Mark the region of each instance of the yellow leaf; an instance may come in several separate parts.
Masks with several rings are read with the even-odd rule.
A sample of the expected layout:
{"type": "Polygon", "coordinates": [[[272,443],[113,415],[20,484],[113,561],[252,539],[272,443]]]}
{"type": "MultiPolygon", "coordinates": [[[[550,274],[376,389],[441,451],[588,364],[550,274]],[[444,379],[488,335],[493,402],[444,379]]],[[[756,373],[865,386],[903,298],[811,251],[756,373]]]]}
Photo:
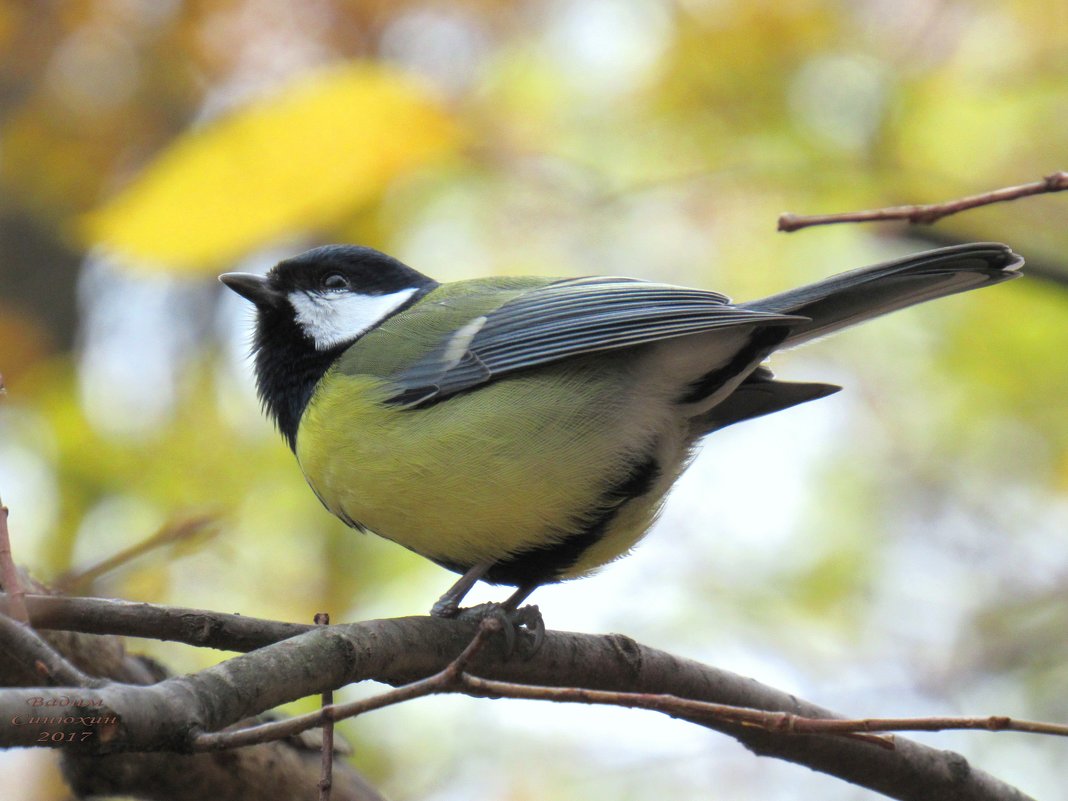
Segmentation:
{"type": "Polygon", "coordinates": [[[183,135],[157,157],[130,186],[82,221],[89,242],[106,247],[135,262],[142,261],[191,270],[212,270],[286,233],[332,225],[358,205],[368,202],[401,175],[454,151],[459,136],[454,122],[417,84],[395,71],[366,64],[354,64],[305,77],[277,95],[251,105],[204,128],[183,135]]]}

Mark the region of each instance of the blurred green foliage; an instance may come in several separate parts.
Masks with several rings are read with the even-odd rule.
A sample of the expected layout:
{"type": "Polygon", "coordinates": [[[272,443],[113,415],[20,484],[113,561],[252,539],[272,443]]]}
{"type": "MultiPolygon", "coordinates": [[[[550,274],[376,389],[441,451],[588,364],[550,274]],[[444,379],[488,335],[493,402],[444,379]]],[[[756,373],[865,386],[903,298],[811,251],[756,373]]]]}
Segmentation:
{"type": "MultiPolygon", "coordinates": [[[[1068,6],[1034,0],[729,2],[693,0],[537,0],[532,3],[232,0],[74,0],[60,4],[0,2],[0,365],[9,393],[0,400],[0,494],[11,507],[16,554],[45,579],[94,564],[166,527],[203,513],[218,518],[218,534],[165,545],[95,580],[86,592],[304,621],[323,608],[336,620],[422,612],[450,577],[393,545],[348,531],[318,507],[291,456],[259,414],[243,358],[248,317],[213,284],[217,270],[256,267],[322,241],[356,241],[385,249],[442,280],[497,273],[620,273],[704,286],[747,298],[943,240],[1004,240],[1033,262],[1033,278],[894,316],[775,363],[784,376],[843,382],[846,394],[718,435],[675,494],[661,525],[635,555],[582,584],[540,591],[550,627],[621,630],[652,644],[741,670],[852,714],[960,712],[1062,718],[1068,509],[1068,196],[1039,197],[945,219],[933,231],[854,226],[774,234],[779,211],[819,213],[943,199],[1033,179],[1068,164],[1068,6]]],[[[802,790],[844,800],[868,795],[733,752],[719,740],[633,716],[439,699],[349,725],[359,764],[399,798],[429,796],[446,786],[470,796],[645,798],[715,792],[718,798],[789,797],[802,790]],[[531,776],[530,752],[556,764],[531,776]]],[[[1064,745],[948,735],[938,741],[1040,797],[1059,785],[1064,745]]],[[[145,642],[175,669],[195,669],[220,655],[145,642]]]]}

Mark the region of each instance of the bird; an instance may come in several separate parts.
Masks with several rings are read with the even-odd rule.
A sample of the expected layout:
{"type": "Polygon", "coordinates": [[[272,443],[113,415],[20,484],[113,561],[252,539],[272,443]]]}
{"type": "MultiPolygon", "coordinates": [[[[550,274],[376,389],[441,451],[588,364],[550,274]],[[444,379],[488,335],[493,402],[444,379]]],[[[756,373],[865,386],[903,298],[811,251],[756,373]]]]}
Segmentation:
{"type": "Polygon", "coordinates": [[[1023,260],[1004,244],[978,242],[940,248],[846,272],[762,299],[736,304],[717,292],[621,277],[492,277],[440,283],[390,256],[363,245],[325,245],[286,259],[264,274],[232,272],[219,276],[222,283],[255,306],[252,354],[258,395],[322,505],[351,528],[385,537],[461,576],[430,610],[438,617],[460,616],[463,597],[479,581],[516,588],[498,608],[513,614],[538,586],[584,576],[628,553],[652,526],[668,491],[690,462],[701,439],[722,428],[830,395],[841,388],[833,384],[777,380],[766,362],[773,352],[794,347],[895,310],[1019,277],[1023,260]]]}

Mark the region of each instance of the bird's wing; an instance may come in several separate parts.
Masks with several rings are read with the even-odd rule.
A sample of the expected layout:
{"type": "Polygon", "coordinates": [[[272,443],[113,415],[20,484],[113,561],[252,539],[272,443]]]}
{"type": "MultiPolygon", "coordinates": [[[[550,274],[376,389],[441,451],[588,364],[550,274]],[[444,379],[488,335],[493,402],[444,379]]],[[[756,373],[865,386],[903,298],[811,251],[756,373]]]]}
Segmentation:
{"type": "Polygon", "coordinates": [[[523,292],[492,311],[469,320],[425,356],[389,377],[401,390],[391,402],[420,405],[475,387],[508,373],[584,354],[636,346],[646,343],[740,325],[780,325],[798,322],[806,318],[739,308],[729,304],[728,298],[718,293],[621,278],[598,277],[563,280],[523,292]]]}

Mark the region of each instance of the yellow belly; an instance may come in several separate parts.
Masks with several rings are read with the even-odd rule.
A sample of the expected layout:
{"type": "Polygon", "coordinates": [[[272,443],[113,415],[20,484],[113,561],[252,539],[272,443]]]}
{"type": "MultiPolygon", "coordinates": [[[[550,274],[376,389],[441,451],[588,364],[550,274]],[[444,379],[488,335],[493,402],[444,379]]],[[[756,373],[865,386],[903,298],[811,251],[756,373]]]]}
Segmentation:
{"type": "MultiPolygon", "coordinates": [[[[548,545],[582,529],[583,522],[603,509],[602,494],[625,473],[636,451],[651,446],[639,439],[658,433],[659,422],[641,416],[657,413],[636,409],[627,389],[625,372],[616,368],[591,385],[580,364],[539,371],[538,381],[522,375],[505,379],[424,409],[405,410],[381,403],[391,392],[378,378],[330,373],[322,380],[300,422],[296,454],[309,483],[331,511],[429,558],[459,566],[505,560],[519,552],[548,545]]],[[[661,497],[677,473],[678,465],[668,465],[654,490],[620,510],[601,538],[565,573],[565,577],[584,573],[626,552],[651,524],[661,497]]]]}

